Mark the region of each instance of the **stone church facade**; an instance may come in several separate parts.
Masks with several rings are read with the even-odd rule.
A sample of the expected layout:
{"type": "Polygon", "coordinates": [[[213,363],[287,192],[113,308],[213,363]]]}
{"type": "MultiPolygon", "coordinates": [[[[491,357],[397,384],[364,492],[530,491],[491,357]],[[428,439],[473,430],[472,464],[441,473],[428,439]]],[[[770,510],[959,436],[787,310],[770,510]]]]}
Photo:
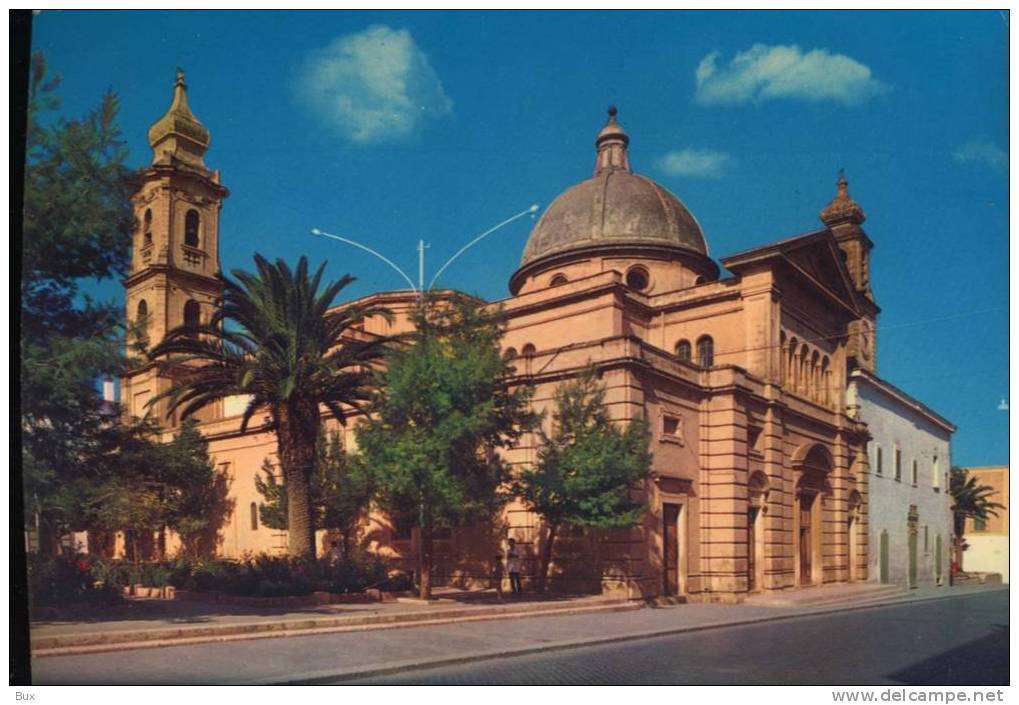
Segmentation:
{"type": "MultiPolygon", "coordinates": [[[[698,600],[737,601],[749,593],[868,579],[868,428],[846,411],[846,389],[850,370],[875,371],[875,321],[879,311],[869,284],[870,240],[862,228],[863,210],[850,198],[844,177],[817,230],[720,258],[723,271],[712,258],[697,220],[674,194],[630,168],[629,139],[612,110],[595,143],[594,174],[557,196],[536,224],[509,285],[511,296],[499,302],[508,320],[504,346],[516,355],[516,380],[535,385],[534,410],[549,409],[556,386],[594,364],[607,390],[606,402],[614,419],[648,418],[652,428],[653,475],[637,490],[649,508],[641,525],[629,530],[568,530],[558,544],[551,585],[563,591],[599,591],[635,597],[682,595],[698,600]]],[[[229,192],[203,160],[211,136],[190,111],[183,75],[178,76],[170,109],[148,132],[154,160],[141,174],[135,205],[138,225],[131,274],[125,281],[128,319],[139,325],[150,345],[185,320],[206,320],[215,304],[220,209],[229,192]]],[[[216,462],[230,475],[234,511],[221,531],[220,552],[226,556],[284,549],[286,536],[259,524],[254,479],[265,459],[275,459],[275,439],[271,433],[238,431],[243,400],[228,399],[198,416],[216,462]]],[[[435,543],[437,581],[461,585],[482,584],[505,538],[514,537],[525,550],[525,583],[536,570],[543,529],[539,518],[512,503],[491,525],[456,528],[435,543]]],[[[362,535],[367,546],[413,567],[414,532],[374,514],[362,535]]],[[[148,400],[173,383],[149,364],[121,380],[121,399],[129,414],[144,416],[148,400]]],[[[414,293],[396,290],[365,297],[395,311],[395,321],[365,320],[365,335],[406,331],[414,293]]],[[[537,458],[534,433],[506,454],[514,466],[526,466],[537,458]]],[[[353,450],[350,423],[343,436],[353,450]]],[[[165,419],[164,404],[151,410],[165,419]]],[[[180,420],[170,417],[168,434],[180,420]]]]}

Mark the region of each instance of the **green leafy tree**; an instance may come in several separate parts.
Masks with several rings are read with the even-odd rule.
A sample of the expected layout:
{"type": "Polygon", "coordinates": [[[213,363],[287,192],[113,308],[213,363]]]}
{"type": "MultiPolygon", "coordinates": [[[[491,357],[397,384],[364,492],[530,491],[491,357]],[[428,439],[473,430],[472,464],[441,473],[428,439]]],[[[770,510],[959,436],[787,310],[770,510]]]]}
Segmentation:
{"type": "Polygon", "coordinates": [[[605,405],[605,388],[599,384],[595,370],[589,367],[581,376],[559,386],[556,391],[551,435],[542,430],[537,465],[521,473],[515,488],[528,508],[541,516],[546,524],[547,533],[542,550],[538,580],[539,591],[545,589],[557,534],[563,524],[603,528],[631,527],[639,523],[646,509],[645,505],[633,499],[633,493],[650,471],[651,457],[647,422],[642,419],[634,419],[624,428],[612,422],[605,405]]]}
{"type": "Polygon", "coordinates": [[[175,532],[180,538],[184,554],[191,557],[210,556],[214,554],[220,531],[233,511],[234,501],[229,498],[229,479],[225,472],[215,467],[208,452],[208,442],[198,429],[195,420],[188,419],[170,443],[158,445],[155,449],[155,460],[150,470],[163,484],[161,496],[164,501],[165,526],[175,532]]]}
{"type": "MultiPolygon", "coordinates": [[[[349,462],[338,431],[327,436],[324,431],[318,437],[315,467],[309,484],[315,528],[335,529],[341,533],[343,557],[350,557],[352,544],[356,537],[359,524],[365,518],[374,490],[372,476],[361,462],[349,462]]],[[[265,500],[259,506],[259,517],[263,524],[276,530],[286,530],[288,509],[285,478],[277,479],[273,464],[267,458],[260,469],[265,476],[255,476],[256,489],[265,500]]]]}
{"type": "MultiPolygon", "coordinates": [[[[277,479],[276,468],[267,457],[263,462],[260,470],[263,475],[256,474],[255,479],[256,491],[265,499],[258,506],[259,519],[263,525],[276,530],[288,530],[287,520],[288,512],[286,486],[285,479],[281,478],[277,479]]],[[[313,480],[310,491],[312,498],[312,505],[315,506],[316,488],[313,480]]]]}
{"type": "Polygon", "coordinates": [[[240,422],[243,431],[257,411],[267,411],[269,418],[267,429],[276,432],[278,457],[286,483],[289,550],[293,556],[314,558],[315,552],[311,484],[322,407],[343,424],[350,409],[358,409],[370,399],[374,382],[373,366],[381,360],[388,342],[385,338],[360,335],[353,328],[367,316],[391,316],[387,310],[376,307],[344,306],[332,309],[340,292],[354,280],[349,275],[322,287],[325,263],[310,275],[306,257],[302,257],[294,271],[281,259],[274,264],[256,254],[256,274],[234,269],[233,279],[221,275],[222,302],[205,325],[173,329],[151,352],[152,358],[167,356],[160,369],[178,377],[173,386],[149,403],[168,398],[168,414],[180,408],[183,419],[229,395],[248,395],[250,400],[240,422]]]}
{"type": "Polygon", "coordinates": [[[433,532],[438,529],[489,519],[507,499],[508,466],[494,451],[511,445],[535,421],[527,406],[532,390],[523,386],[510,387],[512,368],[509,359],[499,351],[504,326],[500,316],[488,313],[477,301],[463,297],[449,301],[425,302],[415,315],[415,329],[407,345],[394,349],[388,359],[372,409],[372,417],[355,427],[362,460],[374,473],[381,506],[393,517],[412,517],[418,529],[418,561],[419,595],[430,599],[433,532]]]}
{"type": "Polygon", "coordinates": [[[208,444],[193,421],[188,420],[170,442],[162,443],[155,425],[146,420],[120,425],[121,434],[116,445],[94,461],[104,468],[102,473],[83,479],[68,489],[82,503],[81,528],[127,532],[129,553],[136,561],[149,557],[151,536],[158,533],[162,537],[157,552],[164,553],[166,528],[175,531],[181,539],[183,553],[190,556],[211,555],[215,548],[218,533],[232,510],[232,501],[228,497],[228,477],[214,467],[208,453],[208,444]]]}
{"type": "Polygon", "coordinates": [[[985,521],[992,516],[997,517],[999,509],[1005,509],[1004,505],[989,499],[997,491],[990,486],[977,484],[977,477],[969,475],[967,469],[954,465],[950,472],[949,491],[953,502],[952,506],[954,529],[955,564],[961,569],[962,564],[966,518],[985,521]]]}
{"type": "Polygon", "coordinates": [[[91,464],[118,436],[96,392],[96,380],[104,373],[116,374],[123,367],[119,305],[95,303],[79,291],[83,279],[103,280],[126,271],[133,220],[130,202],[130,172],[125,165],[126,153],[117,121],[118,99],[113,91],[103,95],[99,107],[80,119],[56,119],[52,113],[61,105],[56,93],[61,78],[51,73],[41,52],[34,53],[30,68],[22,239],[21,320],[21,392],[22,462],[26,510],[38,521],[41,545],[47,552],[59,551],[59,538],[82,518],[81,496],[70,492],[101,469],[91,464]]]}

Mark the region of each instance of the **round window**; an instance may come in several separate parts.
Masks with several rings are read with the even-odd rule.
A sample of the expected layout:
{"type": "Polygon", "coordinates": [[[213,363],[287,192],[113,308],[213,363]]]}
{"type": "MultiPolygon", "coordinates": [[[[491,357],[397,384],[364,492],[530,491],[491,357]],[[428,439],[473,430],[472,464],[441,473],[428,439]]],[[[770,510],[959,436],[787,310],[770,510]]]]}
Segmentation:
{"type": "Polygon", "coordinates": [[[649,284],[649,275],[647,270],[643,267],[638,266],[630,269],[626,275],[626,283],[628,287],[637,291],[642,291],[648,288],[649,284]]]}

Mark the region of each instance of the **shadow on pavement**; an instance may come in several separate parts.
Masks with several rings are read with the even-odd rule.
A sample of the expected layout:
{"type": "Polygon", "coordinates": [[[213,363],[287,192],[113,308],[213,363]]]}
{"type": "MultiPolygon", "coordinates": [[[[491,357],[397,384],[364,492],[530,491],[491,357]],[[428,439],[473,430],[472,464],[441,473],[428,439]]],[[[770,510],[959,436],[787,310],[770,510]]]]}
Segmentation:
{"type": "Polygon", "coordinates": [[[887,677],[909,685],[1009,685],[1009,627],[1005,625],[995,625],[994,630],[985,636],[958,646],[891,674],[887,677]]]}

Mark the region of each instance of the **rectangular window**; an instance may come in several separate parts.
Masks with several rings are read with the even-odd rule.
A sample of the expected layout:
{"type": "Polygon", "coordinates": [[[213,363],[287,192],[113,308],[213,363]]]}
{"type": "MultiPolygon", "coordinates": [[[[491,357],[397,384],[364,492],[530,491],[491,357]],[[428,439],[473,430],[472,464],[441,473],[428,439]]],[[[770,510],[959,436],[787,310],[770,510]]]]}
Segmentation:
{"type": "Polygon", "coordinates": [[[875,471],[878,476],[883,475],[883,459],[882,450],[880,446],[876,446],[875,467],[875,471]]]}
{"type": "Polygon", "coordinates": [[[941,475],[939,467],[939,460],[938,456],[934,456],[932,462],[932,485],[935,490],[940,491],[940,479],[941,475]]]}
{"type": "Polygon", "coordinates": [[[913,459],[911,467],[911,483],[913,487],[917,486],[918,482],[918,465],[917,460],[913,459]]]}
{"type": "Polygon", "coordinates": [[[973,520],[973,530],[976,532],[982,532],[986,531],[986,519],[975,517],[973,520]]]}
{"type": "Polygon", "coordinates": [[[761,441],[762,429],[753,427],[748,427],[748,448],[751,453],[761,454],[762,450],[761,445],[761,441]]]}
{"type": "Polygon", "coordinates": [[[670,436],[676,436],[678,431],[679,422],[677,418],[669,416],[663,416],[663,434],[670,436]]]}
{"type": "Polygon", "coordinates": [[[676,443],[683,446],[685,443],[683,428],[683,420],[681,416],[676,415],[662,414],[662,425],[661,440],[676,443]]]}
{"type": "Polygon", "coordinates": [[[894,455],[894,478],[896,482],[901,482],[902,478],[901,457],[901,450],[896,447],[894,455]]]}
{"type": "Polygon", "coordinates": [[[929,527],[926,525],[924,525],[923,548],[924,555],[927,555],[929,552],[929,527]]]}

